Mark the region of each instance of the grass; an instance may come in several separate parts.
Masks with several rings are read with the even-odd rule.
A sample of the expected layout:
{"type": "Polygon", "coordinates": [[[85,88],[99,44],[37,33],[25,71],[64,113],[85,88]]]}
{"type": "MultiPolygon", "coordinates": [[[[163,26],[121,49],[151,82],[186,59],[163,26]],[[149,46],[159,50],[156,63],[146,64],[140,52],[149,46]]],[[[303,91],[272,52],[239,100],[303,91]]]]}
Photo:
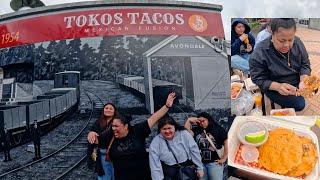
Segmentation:
{"type": "Polygon", "coordinates": [[[252,22],[254,23],[250,23],[249,25],[252,30],[260,27],[260,23],[258,22],[252,22]]]}

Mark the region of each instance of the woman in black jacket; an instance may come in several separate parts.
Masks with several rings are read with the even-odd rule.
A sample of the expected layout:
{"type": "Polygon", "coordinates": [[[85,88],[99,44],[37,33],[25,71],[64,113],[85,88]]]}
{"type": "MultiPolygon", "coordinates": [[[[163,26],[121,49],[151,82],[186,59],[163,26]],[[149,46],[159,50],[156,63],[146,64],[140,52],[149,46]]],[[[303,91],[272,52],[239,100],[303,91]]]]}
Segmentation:
{"type": "Polygon", "coordinates": [[[114,173],[113,166],[108,157],[108,153],[107,152],[109,147],[113,140],[113,135],[111,127],[112,122],[117,112],[116,106],[111,103],[105,104],[100,118],[95,122],[91,128],[87,138],[89,143],[88,154],[90,160],[96,160],[95,169],[99,179],[108,180],[114,180],[114,173]]]}

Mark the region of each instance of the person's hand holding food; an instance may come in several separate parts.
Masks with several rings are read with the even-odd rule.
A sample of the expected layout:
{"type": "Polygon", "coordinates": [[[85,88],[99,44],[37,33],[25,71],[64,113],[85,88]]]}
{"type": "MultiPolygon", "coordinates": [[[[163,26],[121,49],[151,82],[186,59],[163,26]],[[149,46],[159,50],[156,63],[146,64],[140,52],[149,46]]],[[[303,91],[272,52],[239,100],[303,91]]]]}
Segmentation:
{"type": "Polygon", "coordinates": [[[281,95],[286,95],[284,96],[293,95],[295,96],[297,91],[297,88],[294,86],[287,83],[278,83],[278,85],[276,89],[281,95]]]}

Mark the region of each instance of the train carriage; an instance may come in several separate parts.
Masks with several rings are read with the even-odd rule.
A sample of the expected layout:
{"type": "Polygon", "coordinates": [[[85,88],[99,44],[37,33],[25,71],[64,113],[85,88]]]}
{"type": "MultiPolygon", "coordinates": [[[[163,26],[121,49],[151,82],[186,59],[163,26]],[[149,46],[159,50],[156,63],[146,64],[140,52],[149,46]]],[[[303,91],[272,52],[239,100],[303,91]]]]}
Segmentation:
{"type": "Polygon", "coordinates": [[[40,100],[42,101],[32,101],[22,102],[18,102],[17,105],[25,106],[26,108],[27,125],[28,124],[33,124],[35,120],[36,121],[41,124],[45,121],[49,119],[50,115],[49,106],[49,101],[45,100],[40,100]]]}
{"type": "Polygon", "coordinates": [[[25,127],[26,123],[25,107],[23,106],[4,106],[0,107],[0,119],[2,127],[6,127],[9,130],[20,129],[24,127],[25,127]]]}
{"type": "Polygon", "coordinates": [[[56,101],[56,97],[59,95],[40,95],[35,98],[38,100],[48,99],[49,101],[50,116],[51,117],[49,118],[54,117],[58,115],[57,110],[56,101]]]}
{"type": "MultiPolygon", "coordinates": [[[[80,100],[80,83],[81,85],[80,76],[80,72],[78,71],[65,71],[63,72],[55,73],[54,84],[54,88],[72,88],[76,88],[76,93],[78,101],[80,100]]],[[[69,89],[65,89],[67,90],[69,89]]]]}
{"type": "Polygon", "coordinates": [[[80,76],[79,72],[73,71],[75,72],[61,73],[73,83],[68,84],[69,87],[61,87],[61,83],[55,86],[56,88],[52,89],[48,92],[44,93],[43,95],[39,95],[33,98],[34,100],[29,101],[17,102],[13,102],[14,105],[9,105],[5,102],[0,108],[0,131],[4,133],[4,127],[6,127],[12,134],[14,138],[12,144],[16,145],[27,140],[28,140],[28,133],[32,124],[36,121],[41,126],[46,127],[47,130],[63,121],[65,117],[66,117],[77,109],[79,102],[78,96],[80,92],[79,88],[80,76]]]}

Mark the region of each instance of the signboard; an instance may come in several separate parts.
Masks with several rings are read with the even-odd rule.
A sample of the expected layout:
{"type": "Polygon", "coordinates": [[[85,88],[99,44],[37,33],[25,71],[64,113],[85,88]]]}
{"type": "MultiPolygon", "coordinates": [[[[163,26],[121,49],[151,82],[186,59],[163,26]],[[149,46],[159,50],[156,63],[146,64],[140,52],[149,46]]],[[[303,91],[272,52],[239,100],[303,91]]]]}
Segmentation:
{"type": "MultiPolygon", "coordinates": [[[[188,35],[224,37],[223,27],[220,12],[199,10],[178,9],[156,8],[151,7],[145,8],[122,8],[117,7],[116,9],[98,9],[91,10],[85,9],[71,10],[63,12],[59,11],[52,13],[37,15],[10,20],[0,23],[0,48],[1,48],[46,41],[102,36],[135,35],[188,35]]],[[[178,45],[172,47],[179,48],[186,45],[178,45]]]]}

